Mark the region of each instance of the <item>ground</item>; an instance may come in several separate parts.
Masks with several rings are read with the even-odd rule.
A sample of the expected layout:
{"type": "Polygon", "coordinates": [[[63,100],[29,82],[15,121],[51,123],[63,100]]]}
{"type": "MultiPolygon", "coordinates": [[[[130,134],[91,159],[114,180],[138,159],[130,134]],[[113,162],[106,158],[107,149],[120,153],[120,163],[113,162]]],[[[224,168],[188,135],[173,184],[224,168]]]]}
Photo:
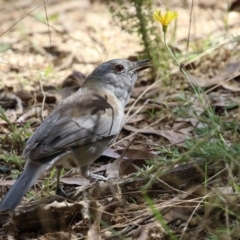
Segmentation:
{"type": "MultiPolygon", "coordinates": [[[[80,177],[76,170],[62,172],[61,184],[68,195],[68,201],[55,195],[56,171],[44,174],[24,198],[21,205],[10,216],[8,212],[0,215],[0,239],[160,239],[239,239],[240,214],[239,209],[239,158],[240,154],[239,135],[239,82],[240,78],[239,45],[240,24],[239,1],[192,1],[170,1],[152,1],[153,10],[166,8],[179,12],[175,24],[171,23],[167,39],[171,48],[182,64],[182,69],[177,66],[167,51],[168,68],[158,70],[158,74],[153,77],[154,68],[141,74],[126,109],[126,122],[115,144],[98,159],[91,167],[92,172],[103,174],[112,180],[105,182],[91,182],[80,177]],[[181,69],[187,73],[188,81],[183,75],[181,69]]],[[[0,13],[0,72],[1,76],[0,87],[0,134],[0,199],[4,196],[23,169],[24,162],[21,156],[26,141],[56,105],[79,88],[89,73],[102,62],[115,58],[125,58],[136,61],[144,50],[139,34],[122,29],[117,19],[110,13],[107,1],[74,0],[70,1],[2,1],[0,13]]],[[[161,26],[156,22],[154,28],[161,38],[161,26]]],[[[129,12],[134,12],[134,8],[129,7],[129,12]]],[[[119,5],[114,1],[116,9],[119,5]]]]}

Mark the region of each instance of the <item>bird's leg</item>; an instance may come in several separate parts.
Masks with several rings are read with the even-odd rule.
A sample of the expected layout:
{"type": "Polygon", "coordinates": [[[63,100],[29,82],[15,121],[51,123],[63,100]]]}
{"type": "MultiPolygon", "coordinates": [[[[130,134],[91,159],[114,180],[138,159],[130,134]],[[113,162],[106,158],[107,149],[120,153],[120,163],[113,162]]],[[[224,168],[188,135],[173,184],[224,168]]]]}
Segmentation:
{"type": "Polygon", "coordinates": [[[90,180],[90,182],[92,182],[98,180],[103,181],[107,181],[107,178],[103,176],[91,173],[89,173],[89,165],[85,165],[87,166],[83,166],[79,169],[81,169],[81,175],[86,178],[90,180]]]}
{"type": "Polygon", "coordinates": [[[61,169],[63,168],[57,167],[57,177],[56,188],[55,193],[56,191],[56,195],[61,196],[65,198],[67,197],[67,195],[65,191],[60,187],[60,177],[61,169]]]}

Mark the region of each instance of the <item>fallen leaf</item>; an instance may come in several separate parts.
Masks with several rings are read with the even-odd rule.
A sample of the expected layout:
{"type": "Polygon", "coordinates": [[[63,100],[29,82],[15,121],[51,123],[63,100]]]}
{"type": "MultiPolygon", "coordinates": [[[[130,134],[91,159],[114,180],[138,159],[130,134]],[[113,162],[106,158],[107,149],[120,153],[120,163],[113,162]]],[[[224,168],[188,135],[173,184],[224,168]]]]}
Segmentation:
{"type": "Polygon", "coordinates": [[[106,156],[111,158],[115,158],[115,159],[120,157],[121,155],[116,152],[116,150],[109,148],[105,150],[102,154],[102,156],[106,156]]]}
{"type": "Polygon", "coordinates": [[[146,129],[138,129],[133,127],[129,125],[124,125],[123,129],[130,131],[145,134],[152,134],[161,136],[167,139],[171,144],[175,144],[179,146],[183,146],[185,145],[184,142],[187,138],[185,137],[188,135],[180,133],[179,133],[173,130],[157,130],[152,128],[146,129]]]}
{"type": "Polygon", "coordinates": [[[75,185],[84,186],[88,184],[89,184],[90,181],[88,179],[84,178],[71,178],[63,177],[65,178],[61,178],[60,181],[61,182],[68,185],[75,185]]]}
{"type": "Polygon", "coordinates": [[[240,63],[238,62],[232,62],[227,64],[226,63],[225,69],[217,74],[217,76],[210,79],[206,79],[200,78],[194,76],[188,72],[187,74],[189,78],[189,79],[192,83],[193,84],[198,87],[209,87],[222,83],[231,76],[232,76],[237,72],[239,71],[240,67],[240,63]]]}
{"type": "Polygon", "coordinates": [[[144,114],[141,114],[137,115],[132,118],[131,117],[128,119],[127,119],[126,123],[130,124],[139,122],[146,119],[146,115],[144,114]]]}
{"type": "Polygon", "coordinates": [[[15,180],[1,180],[0,183],[1,186],[11,186],[17,181],[15,180]]]}
{"type": "Polygon", "coordinates": [[[86,78],[86,76],[82,73],[78,71],[73,71],[72,73],[65,78],[63,82],[61,87],[63,88],[68,87],[79,87],[77,88],[81,87],[84,82],[86,78]]]}
{"type": "Polygon", "coordinates": [[[120,177],[119,170],[119,165],[122,160],[123,162],[123,160],[121,157],[119,158],[113,162],[107,165],[106,172],[107,179],[108,178],[114,178],[118,179],[120,177]]]}
{"type": "Polygon", "coordinates": [[[120,155],[124,153],[124,157],[127,158],[134,160],[137,159],[141,160],[142,159],[144,160],[157,159],[159,158],[158,155],[157,155],[146,150],[142,150],[129,148],[130,149],[120,149],[115,151],[120,154],[120,155]]]}
{"type": "Polygon", "coordinates": [[[87,235],[86,240],[101,240],[102,238],[101,239],[100,225],[103,208],[102,209],[101,205],[94,201],[92,201],[90,202],[89,211],[90,209],[89,214],[92,217],[90,218],[95,220],[94,221],[92,225],[91,225],[89,230],[88,231],[87,235]]]}
{"type": "Polygon", "coordinates": [[[231,3],[229,7],[229,11],[233,11],[240,12],[240,0],[236,0],[232,2],[231,3]]]}

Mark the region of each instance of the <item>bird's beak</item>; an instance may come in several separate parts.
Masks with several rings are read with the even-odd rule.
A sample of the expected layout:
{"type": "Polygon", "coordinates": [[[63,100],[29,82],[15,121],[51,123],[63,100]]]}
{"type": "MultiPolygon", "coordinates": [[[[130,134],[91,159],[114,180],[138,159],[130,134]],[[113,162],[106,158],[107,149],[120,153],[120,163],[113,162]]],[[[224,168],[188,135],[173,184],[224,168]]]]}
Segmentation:
{"type": "Polygon", "coordinates": [[[151,61],[148,59],[144,59],[146,60],[141,60],[134,63],[136,63],[136,67],[134,69],[135,72],[138,72],[148,68],[152,66],[151,61]]]}

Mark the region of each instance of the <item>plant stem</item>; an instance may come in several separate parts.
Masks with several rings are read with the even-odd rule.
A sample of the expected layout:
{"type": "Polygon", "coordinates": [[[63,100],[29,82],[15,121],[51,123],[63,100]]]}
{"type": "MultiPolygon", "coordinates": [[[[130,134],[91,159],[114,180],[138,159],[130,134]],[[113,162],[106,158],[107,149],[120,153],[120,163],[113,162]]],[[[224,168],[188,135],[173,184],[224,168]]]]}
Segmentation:
{"type": "Polygon", "coordinates": [[[175,61],[179,67],[181,72],[183,73],[186,78],[189,82],[195,93],[199,95],[198,91],[197,90],[194,85],[193,85],[186,72],[184,69],[184,68],[181,67],[181,64],[173,53],[171,49],[169,47],[166,40],[166,30],[164,33],[164,43],[168,51],[175,61]]]}

